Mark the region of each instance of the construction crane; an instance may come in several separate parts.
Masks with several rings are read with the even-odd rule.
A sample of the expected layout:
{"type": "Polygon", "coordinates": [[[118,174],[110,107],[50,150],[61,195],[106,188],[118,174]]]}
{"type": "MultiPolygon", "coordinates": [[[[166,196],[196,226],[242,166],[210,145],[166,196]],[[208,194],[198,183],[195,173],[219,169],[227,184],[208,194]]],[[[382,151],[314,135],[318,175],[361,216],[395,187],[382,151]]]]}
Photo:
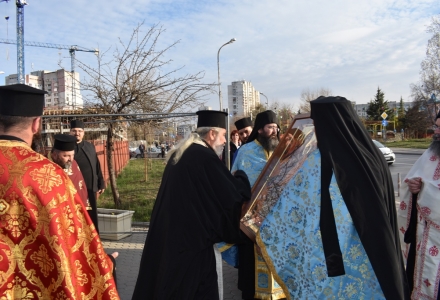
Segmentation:
{"type": "MultiPolygon", "coordinates": [[[[64,49],[69,51],[71,58],[71,62],[72,84],[72,103],[76,104],[76,93],[74,71],[75,73],[75,55],[76,51],[86,52],[90,52],[96,55],[100,54],[98,49],[89,49],[75,45],[70,46],[66,45],[55,44],[47,43],[35,42],[27,41],[22,43],[25,46],[29,46],[49,48],[64,49]]],[[[13,40],[4,39],[0,39],[0,43],[7,44],[17,44],[17,42],[13,40]]],[[[24,73],[24,68],[23,71],[24,73]]]]}
{"type": "MultiPolygon", "coordinates": [[[[16,18],[17,26],[16,24],[17,42],[17,74],[19,83],[23,83],[25,82],[24,78],[25,74],[24,63],[24,6],[27,5],[26,0],[16,0],[16,18]]],[[[0,2],[7,2],[11,0],[0,0],[0,2]]]]}

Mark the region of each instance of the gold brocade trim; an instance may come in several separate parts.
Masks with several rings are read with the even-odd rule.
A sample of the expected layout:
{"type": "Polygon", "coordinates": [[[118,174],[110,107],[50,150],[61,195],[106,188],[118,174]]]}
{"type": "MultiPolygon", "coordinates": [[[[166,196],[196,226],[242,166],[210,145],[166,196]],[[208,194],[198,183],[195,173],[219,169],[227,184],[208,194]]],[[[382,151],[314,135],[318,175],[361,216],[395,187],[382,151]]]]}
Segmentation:
{"type": "Polygon", "coordinates": [[[261,293],[257,291],[256,291],[254,295],[255,300],[256,299],[265,300],[274,300],[285,299],[286,297],[283,291],[275,293],[269,294],[269,295],[266,293],[261,293]]]}
{"type": "Polygon", "coordinates": [[[63,183],[61,177],[55,172],[55,168],[54,165],[50,164],[46,164],[41,168],[32,170],[29,174],[33,180],[38,182],[40,186],[40,189],[43,194],[47,194],[48,192],[52,191],[52,187],[55,186],[57,187],[63,183]]]}
{"type": "Polygon", "coordinates": [[[225,245],[217,249],[221,252],[223,252],[229,249],[235,245],[236,244],[225,244],[225,245]]]}
{"type": "Polygon", "coordinates": [[[280,286],[276,287],[275,284],[277,283],[274,277],[270,271],[262,256],[259,255],[257,249],[258,245],[254,245],[254,253],[255,273],[254,271],[255,277],[255,289],[254,298],[264,300],[272,300],[285,299],[286,297],[283,290],[280,286]],[[259,280],[261,275],[265,275],[267,280],[267,287],[262,287],[259,280]]]}
{"type": "Polygon", "coordinates": [[[8,212],[9,208],[9,205],[6,200],[2,199],[0,199],[0,215],[3,215],[8,212]]]}
{"type": "MultiPolygon", "coordinates": [[[[267,150],[263,148],[263,151],[265,155],[266,159],[266,161],[268,160],[273,153],[273,150],[272,152],[268,152],[267,150]]],[[[261,143],[257,141],[259,140],[255,139],[254,142],[261,147],[262,147],[261,143]]]]}
{"type": "Polygon", "coordinates": [[[284,282],[281,279],[277,273],[271,259],[270,258],[268,254],[264,244],[260,237],[260,233],[259,231],[256,235],[256,242],[259,247],[260,247],[261,253],[266,264],[273,276],[277,282],[281,287],[283,289],[285,298],[289,300],[291,300],[290,293],[289,295],[288,289],[284,282]]]}

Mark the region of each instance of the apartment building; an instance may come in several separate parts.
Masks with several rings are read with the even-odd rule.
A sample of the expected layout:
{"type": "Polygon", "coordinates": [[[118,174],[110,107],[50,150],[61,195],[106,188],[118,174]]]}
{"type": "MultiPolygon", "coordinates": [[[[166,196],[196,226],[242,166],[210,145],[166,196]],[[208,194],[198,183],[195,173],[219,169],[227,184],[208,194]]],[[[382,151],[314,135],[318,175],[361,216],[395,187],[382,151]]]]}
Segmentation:
{"type": "MultiPolygon", "coordinates": [[[[25,75],[25,84],[37,88],[47,91],[45,98],[45,109],[50,110],[71,110],[80,109],[84,106],[82,97],[80,91],[80,80],[79,73],[75,72],[72,77],[72,73],[63,69],[60,69],[55,71],[48,71],[44,70],[31,72],[30,74],[25,75]]],[[[5,77],[5,84],[9,85],[18,83],[18,78],[16,73],[5,77]]]]}
{"type": "MultiPolygon", "coordinates": [[[[25,84],[38,89],[42,89],[43,87],[42,78],[38,76],[30,74],[26,74],[25,77],[25,84]]],[[[19,83],[18,82],[18,75],[16,74],[12,74],[5,77],[5,85],[10,85],[19,83]]]]}
{"type": "Polygon", "coordinates": [[[260,102],[260,93],[253,87],[252,83],[244,80],[232,82],[232,84],[228,86],[228,105],[230,113],[234,117],[250,116],[251,112],[260,102]]]}

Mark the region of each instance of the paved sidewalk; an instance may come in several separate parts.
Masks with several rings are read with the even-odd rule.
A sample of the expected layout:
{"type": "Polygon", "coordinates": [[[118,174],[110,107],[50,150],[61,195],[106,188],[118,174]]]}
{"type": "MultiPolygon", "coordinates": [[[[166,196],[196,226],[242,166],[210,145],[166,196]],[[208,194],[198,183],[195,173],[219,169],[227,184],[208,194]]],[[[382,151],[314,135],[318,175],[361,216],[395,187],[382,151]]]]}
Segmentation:
{"type": "MultiPolygon", "coordinates": [[[[118,241],[114,241],[102,240],[105,249],[107,253],[111,253],[115,251],[119,252],[119,256],[116,260],[117,264],[117,277],[118,291],[122,300],[131,300],[138,274],[141,256],[147,233],[147,229],[135,227],[131,229],[134,231],[132,235],[118,241]]],[[[237,300],[241,299],[241,293],[237,288],[237,270],[223,262],[224,297],[224,300],[237,300]]]]}

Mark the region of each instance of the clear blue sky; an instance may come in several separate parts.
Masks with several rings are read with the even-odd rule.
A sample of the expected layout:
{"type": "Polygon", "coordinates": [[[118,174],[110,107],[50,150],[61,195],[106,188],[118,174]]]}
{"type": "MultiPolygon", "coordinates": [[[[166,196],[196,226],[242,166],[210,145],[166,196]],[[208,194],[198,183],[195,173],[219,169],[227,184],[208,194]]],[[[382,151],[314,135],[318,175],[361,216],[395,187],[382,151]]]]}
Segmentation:
{"type": "MultiPolygon", "coordinates": [[[[74,45],[105,50],[117,44],[120,37],[125,42],[138,22],[145,21],[145,31],[151,25],[159,23],[167,30],[161,39],[163,47],[180,39],[180,43],[166,56],[173,61],[174,68],[185,66],[181,73],[194,73],[205,70],[205,83],[217,82],[217,52],[220,46],[234,37],[237,42],[222,48],[220,58],[223,98],[226,102],[227,85],[236,80],[250,80],[255,87],[269,97],[269,101],[278,101],[298,106],[301,91],[306,88],[314,89],[322,87],[331,89],[334,95],[343,96],[358,103],[366,103],[373,98],[378,86],[384,91],[388,101],[411,100],[409,85],[419,80],[420,63],[425,56],[427,40],[431,37],[425,31],[433,16],[440,13],[440,2],[436,0],[331,0],[281,0],[241,1],[221,0],[217,1],[201,0],[194,1],[170,0],[149,1],[83,0],[62,1],[56,0],[27,0],[29,5],[25,7],[25,40],[68,45],[74,45]]],[[[27,74],[32,70],[56,70],[60,59],[63,67],[70,71],[69,51],[45,48],[25,47],[25,68],[27,74]]],[[[0,2],[0,38],[16,39],[16,13],[15,0],[8,3],[0,2]],[[11,17],[7,23],[5,16],[11,17]]],[[[4,74],[16,73],[16,46],[0,44],[0,71],[6,72],[0,76],[0,83],[4,84],[4,74]]],[[[92,65],[97,63],[93,54],[77,52],[78,59],[92,65]]],[[[206,98],[207,104],[218,110],[218,96],[214,94],[206,98]]]]}

